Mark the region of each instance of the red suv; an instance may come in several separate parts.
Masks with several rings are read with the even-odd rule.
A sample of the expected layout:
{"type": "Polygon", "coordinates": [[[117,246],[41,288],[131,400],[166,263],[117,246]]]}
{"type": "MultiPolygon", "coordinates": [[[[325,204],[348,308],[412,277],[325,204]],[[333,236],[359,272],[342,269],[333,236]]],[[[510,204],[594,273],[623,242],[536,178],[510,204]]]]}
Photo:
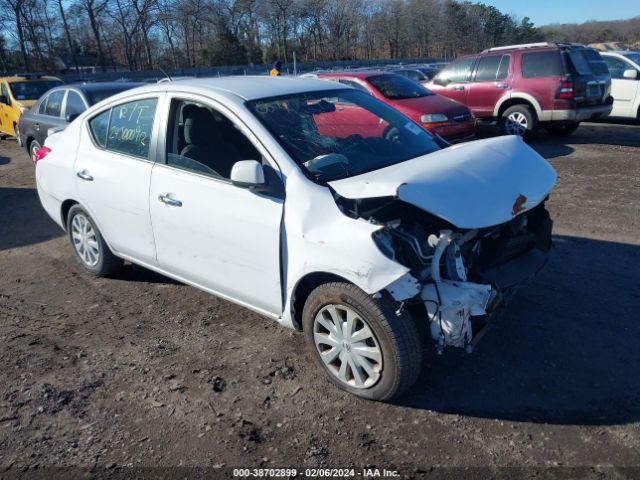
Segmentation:
{"type": "Polygon", "coordinates": [[[541,125],[552,134],[567,135],[576,130],[580,121],[586,120],[609,114],[614,99],[610,96],[611,78],[606,65],[595,49],[575,44],[535,43],[492,48],[475,55],[462,57],[445,67],[428,85],[434,92],[466,104],[478,119],[497,122],[504,134],[526,135],[541,125]]]}

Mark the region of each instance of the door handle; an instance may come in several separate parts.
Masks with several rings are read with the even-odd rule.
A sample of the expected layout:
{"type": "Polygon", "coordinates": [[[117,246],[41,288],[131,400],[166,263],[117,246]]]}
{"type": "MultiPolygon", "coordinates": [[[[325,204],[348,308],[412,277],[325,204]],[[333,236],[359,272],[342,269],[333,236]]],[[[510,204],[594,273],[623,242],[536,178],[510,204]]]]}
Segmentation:
{"type": "Polygon", "coordinates": [[[461,85],[457,85],[459,86],[454,86],[454,90],[459,91],[465,90],[465,87],[461,85]]]}
{"type": "Polygon", "coordinates": [[[174,199],[168,196],[168,194],[166,195],[159,195],[158,200],[166,204],[171,206],[180,207],[182,206],[182,202],[179,200],[174,199]]]}
{"type": "Polygon", "coordinates": [[[507,89],[509,85],[506,83],[496,83],[496,88],[507,89]]]}
{"type": "Polygon", "coordinates": [[[86,181],[93,181],[94,179],[86,170],[82,170],[82,171],[76,173],[77,177],[86,181]]]}

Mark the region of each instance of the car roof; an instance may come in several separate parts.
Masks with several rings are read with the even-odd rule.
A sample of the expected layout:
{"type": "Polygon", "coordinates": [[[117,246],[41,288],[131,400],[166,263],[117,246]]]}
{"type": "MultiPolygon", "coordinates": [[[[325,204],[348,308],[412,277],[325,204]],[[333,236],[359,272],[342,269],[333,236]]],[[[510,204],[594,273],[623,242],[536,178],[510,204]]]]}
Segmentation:
{"type": "Polygon", "coordinates": [[[356,71],[350,71],[328,72],[324,72],[318,73],[318,77],[321,78],[333,77],[336,78],[354,78],[365,79],[372,76],[376,75],[388,75],[393,74],[388,71],[374,70],[358,70],[356,71]]]}
{"type": "Polygon", "coordinates": [[[335,90],[335,86],[325,81],[313,79],[295,77],[257,76],[227,76],[221,77],[186,79],[175,82],[167,82],[144,86],[137,89],[137,93],[170,91],[174,90],[199,92],[205,90],[213,91],[221,95],[229,97],[239,97],[247,101],[322,90],[335,90]]]}
{"type": "Polygon", "coordinates": [[[63,82],[60,78],[52,76],[27,77],[24,76],[10,76],[6,77],[1,77],[0,80],[9,83],[21,82],[28,81],[44,81],[48,80],[59,81],[63,82]]]}
{"type": "Polygon", "coordinates": [[[640,51],[628,50],[612,50],[608,51],[600,51],[600,55],[613,54],[625,56],[623,55],[627,54],[640,54],[640,51]]]}
{"type": "Polygon", "coordinates": [[[62,87],[78,89],[84,92],[98,92],[106,90],[119,89],[124,90],[139,87],[147,84],[144,83],[131,82],[98,82],[94,83],[76,83],[62,86],[62,87]]]}

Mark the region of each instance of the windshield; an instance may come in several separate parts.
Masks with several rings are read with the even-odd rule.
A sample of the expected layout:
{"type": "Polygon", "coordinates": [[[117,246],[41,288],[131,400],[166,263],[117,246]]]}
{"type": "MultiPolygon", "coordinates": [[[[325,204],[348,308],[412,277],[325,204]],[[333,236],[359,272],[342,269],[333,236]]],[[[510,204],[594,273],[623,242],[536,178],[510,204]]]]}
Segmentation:
{"type": "Polygon", "coordinates": [[[400,75],[394,74],[383,74],[369,77],[366,79],[386,98],[393,100],[399,100],[423,97],[432,95],[434,94],[418,83],[400,75]]]}
{"type": "Polygon", "coordinates": [[[361,174],[395,164],[439,150],[441,146],[436,138],[399,112],[367,94],[354,89],[311,92],[247,102],[248,109],[261,121],[297,164],[317,180],[328,181],[361,174]]]}
{"type": "Polygon", "coordinates": [[[640,53],[636,52],[627,52],[629,53],[624,53],[623,56],[624,56],[632,61],[638,65],[640,65],[640,53]]]}
{"type": "Polygon", "coordinates": [[[28,100],[36,100],[42,96],[47,91],[52,88],[62,85],[62,81],[52,80],[32,80],[34,81],[11,82],[9,85],[14,99],[19,101],[28,100]]]}

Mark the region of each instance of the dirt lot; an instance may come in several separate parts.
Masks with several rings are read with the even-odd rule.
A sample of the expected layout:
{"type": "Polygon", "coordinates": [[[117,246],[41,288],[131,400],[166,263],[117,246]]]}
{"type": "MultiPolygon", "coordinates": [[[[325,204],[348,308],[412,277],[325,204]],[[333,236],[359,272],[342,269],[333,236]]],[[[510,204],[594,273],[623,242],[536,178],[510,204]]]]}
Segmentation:
{"type": "Polygon", "coordinates": [[[93,279],[81,271],[62,232],[43,212],[34,189],[33,166],[13,140],[0,142],[0,478],[46,466],[79,466],[104,476],[131,471],[122,467],[205,467],[229,473],[228,467],[366,467],[398,467],[403,476],[424,474],[430,478],[477,475],[487,479],[486,471],[472,467],[536,467],[523,470],[497,470],[507,478],[561,473],[575,478],[640,477],[640,126],[618,124],[586,124],[566,140],[541,135],[531,143],[559,171],[559,181],[548,205],[555,220],[555,248],[548,267],[514,299],[503,319],[491,329],[472,356],[452,350],[438,357],[431,347],[420,382],[394,405],[362,401],[332,388],[312,364],[302,335],[229,303],[131,265],[113,279],[93,279]],[[553,466],[589,467],[581,470],[547,468],[553,466]],[[467,469],[431,469],[438,466],[471,468],[467,469]]]}

